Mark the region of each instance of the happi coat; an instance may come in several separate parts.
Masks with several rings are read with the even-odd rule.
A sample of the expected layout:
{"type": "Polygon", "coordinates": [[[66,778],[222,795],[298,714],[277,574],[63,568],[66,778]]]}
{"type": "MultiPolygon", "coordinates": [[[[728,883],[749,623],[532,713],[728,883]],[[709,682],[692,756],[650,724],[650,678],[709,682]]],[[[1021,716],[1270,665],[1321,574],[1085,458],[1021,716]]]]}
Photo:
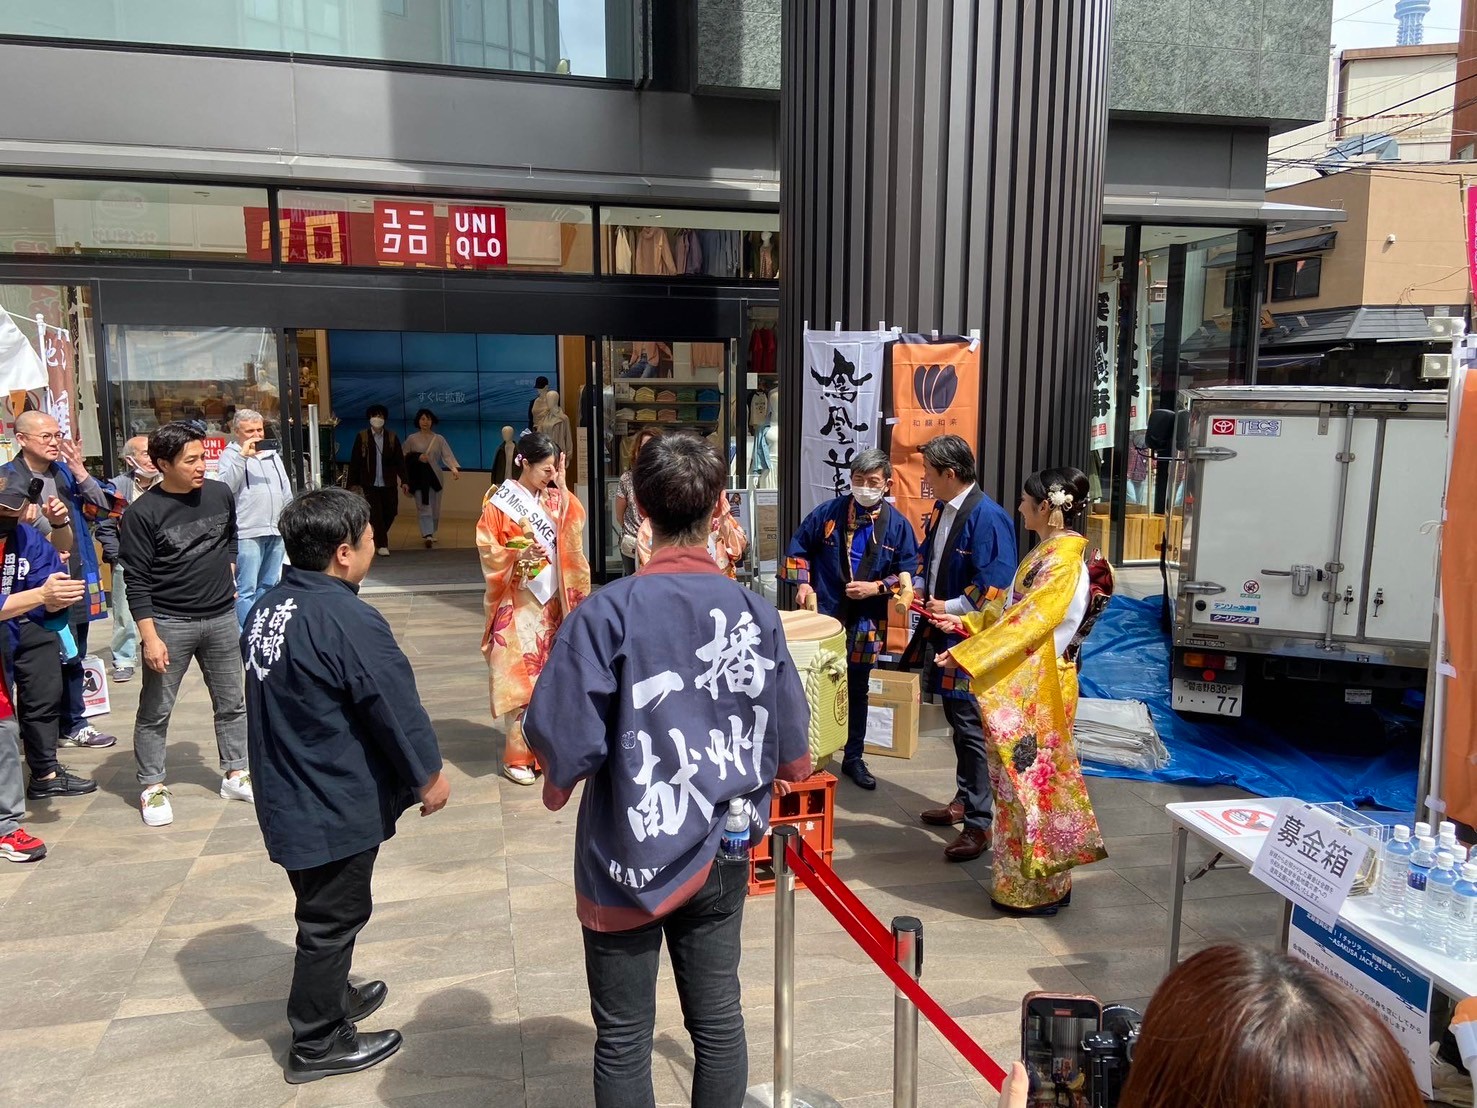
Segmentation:
{"type": "Polygon", "coordinates": [[[1086,539],[1068,532],[1040,543],[1022,562],[1014,580],[1008,606],[999,601],[963,618],[969,638],[950,649],[951,657],[970,677],[984,723],[990,779],[995,800],[993,900],[1014,908],[1034,908],[1057,902],[1070,891],[1070,869],[1106,857],[1105,846],[1088,796],[1072,734],[1078,695],[1077,669],[1065,652],[1088,608],[1088,573],[1084,558],[1086,539]]]}
{"type": "Polygon", "coordinates": [[[477,543],[486,585],[484,608],[486,623],[481,649],[489,665],[491,712],[497,718],[526,708],[563,618],[590,594],[590,568],[582,548],[586,512],[576,496],[551,487],[537,496],[518,485],[521,495],[538,504],[556,536],[554,552],[541,548],[543,564],[552,564],[558,572],[556,593],[544,604],[522,580],[516,568],[521,551],[506,544],[529,534],[533,529],[524,525],[528,515],[515,516],[497,504],[499,486],[493,485],[486,495],[477,528],[477,543]]]}

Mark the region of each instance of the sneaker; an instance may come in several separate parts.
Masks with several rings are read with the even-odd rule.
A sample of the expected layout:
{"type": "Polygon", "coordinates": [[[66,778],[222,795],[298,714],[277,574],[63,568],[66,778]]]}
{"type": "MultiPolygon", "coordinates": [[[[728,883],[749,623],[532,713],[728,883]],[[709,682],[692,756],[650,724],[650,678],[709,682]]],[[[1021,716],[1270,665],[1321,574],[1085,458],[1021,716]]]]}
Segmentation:
{"type": "Polygon", "coordinates": [[[226,776],[222,778],[219,793],[222,799],[231,800],[238,800],[254,804],[254,794],[249,773],[243,773],[236,777],[226,776]]]}
{"type": "Polygon", "coordinates": [[[391,553],[388,547],[379,547],[376,551],[377,555],[382,556],[387,556],[391,553]]]}
{"type": "Polygon", "coordinates": [[[58,741],[60,745],[98,749],[108,748],[116,744],[117,740],[116,736],[101,732],[96,728],[90,725],[85,725],[70,734],[61,736],[58,741]]]}
{"type": "Polygon", "coordinates": [[[433,539],[429,537],[425,537],[423,540],[424,544],[424,548],[428,550],[433,548],[433,539]]]}
{"type": "Polygon", "coordinates": [[[146,825],[154,827],[165,826],[173,822],[172,806],[170,801],[171,791],[162,783],[149,786],[141,794],[140,805],[142,817],[146,825]]]}
{"type": "Polygon", "coordinates": [[[95,781],[71,774],[66,767],[59,765],[54,776],[46,779],[31,778],[26,793],[28,799],[42,799],[85,795],[96,791],[97,785],[95,781]]]}
{"type": "Polygon", "coordinates": [[[111,677],[113,681],[120,683],[126,682],[132,679],[135,674],[135,669],[131,666],[114,666],[111,671],[111,677]]]}
{"type": "Polygon", "coordinates": [[[502,771],[505,777],[518,784],[525,786],[531,786],[535,784],[537,776],[533,768],[528,766],[516,766],[503,764],[502,771]]]}
{"type": "Polygon", "coordinates": [[[27,833],[24,828],[17,828],[15,831],[0,837],[0,855],[12,862],[23,863],[39,861],[46,856],[47,848],[43,842],[27,833]]]}

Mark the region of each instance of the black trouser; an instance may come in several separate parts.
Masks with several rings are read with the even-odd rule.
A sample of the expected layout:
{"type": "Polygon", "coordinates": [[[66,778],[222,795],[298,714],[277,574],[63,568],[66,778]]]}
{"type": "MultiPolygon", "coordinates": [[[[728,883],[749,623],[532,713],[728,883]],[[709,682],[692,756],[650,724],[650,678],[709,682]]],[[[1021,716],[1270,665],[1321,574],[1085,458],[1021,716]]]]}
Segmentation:
{"type": "Polygon", "coordinates": [[[956,754],[956,802],[963,804],[965,811],[965,827],[970,828],[984,828],[989,826],[992,816],[992,800],[983,727],[978,701],[972,696],[965,698],[945,696],[941,698],[944,714],[951,728],[956,754]]]}
{"type": "Polygon", "coordinates": [[[26,760],[33,778],[50,776],[58,768],[56,755],[62,706],[66,693],[58,634],[28,619],[16,620],[17,633],[13,659],[17,715],[26,760]]]}
{"type": "Polygon", "coordinates": [[[398,513],[399,489],[391,483],[381,487],[367,486],[362,490],[369,504],[370,521],[374,542],[376,548],[388,548],[388,537],[395,518],[398,513]]]}
{"type": "Polygon", "coordinates": [[[356,936],[368,921],[372,913],[371,877],[379,846],[311,869],[287,871],[296,896],[295,915],[298,927],[294,973],[286,1011],[293,1036],[293,1049],[311,1055],[325,1053],[337,1032],[347,1022],[349,974],[356,936]]]}
{"type": "Polygon", "coordinates": [[[89,622],[85,621],[72,625],[72,633],[77,649],[77,657],[71,661],[63,664],[64,684],[59,724],[61,735],[70,735],[86,725],[83,659],[87,656],[89,622]]]}
{"type": "Polygon", "coordinates": [[[848,686],[848,735],[843,754],[843,764],[862,759],[864,754],[870,674],[875,667],[871,665],[848,664],[847,676],[848,686]]]}

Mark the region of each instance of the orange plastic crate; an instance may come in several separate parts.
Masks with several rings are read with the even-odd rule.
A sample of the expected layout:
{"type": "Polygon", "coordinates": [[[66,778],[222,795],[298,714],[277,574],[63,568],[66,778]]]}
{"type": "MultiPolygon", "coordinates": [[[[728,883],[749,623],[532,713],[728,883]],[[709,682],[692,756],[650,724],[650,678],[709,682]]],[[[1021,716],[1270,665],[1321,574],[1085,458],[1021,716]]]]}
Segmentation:
{"type": "MultiPolygon", "coordinates": [[[[787,796],[772,798],[770,822],[772,829],[782,826],[795,826],[803,839],[829,865],[833,856],[834,804],[837,778],[829,773],[820,772],[805,781],[791,784],[793,791],[787,796]]],[[[770,837],[766,837],[751,850],[749,895],[765,894],[773,891],[775,886],[770,837]]]]}

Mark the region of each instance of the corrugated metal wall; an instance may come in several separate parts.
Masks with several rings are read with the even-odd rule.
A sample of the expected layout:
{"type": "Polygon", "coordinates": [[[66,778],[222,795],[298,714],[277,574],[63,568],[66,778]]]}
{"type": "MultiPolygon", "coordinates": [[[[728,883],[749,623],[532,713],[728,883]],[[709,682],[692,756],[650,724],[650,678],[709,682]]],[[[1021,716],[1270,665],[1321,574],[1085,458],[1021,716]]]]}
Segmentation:
{"type": "MultiPolygon", "coordinates": [[[[782,253],[781,388],[799,403],[803,321],[818,327],[874,328],[880,319],[909,331],[961,333],[978,326],[983,332],[985,377],[980,429],[982,486],[1010,509],[1024,475],[1044,465],[1086,463],[1093,296],[1098,268],[1110,33],[1111,0],[788,0],[784,5],[784,63],[782,111],[782,253]]],[[[781,533],[797,527],[798,465],[785,465],[781,533]]],[[[782,428],[784,458],[799,457],[799,420],[791,419],[782,428]]]]}

